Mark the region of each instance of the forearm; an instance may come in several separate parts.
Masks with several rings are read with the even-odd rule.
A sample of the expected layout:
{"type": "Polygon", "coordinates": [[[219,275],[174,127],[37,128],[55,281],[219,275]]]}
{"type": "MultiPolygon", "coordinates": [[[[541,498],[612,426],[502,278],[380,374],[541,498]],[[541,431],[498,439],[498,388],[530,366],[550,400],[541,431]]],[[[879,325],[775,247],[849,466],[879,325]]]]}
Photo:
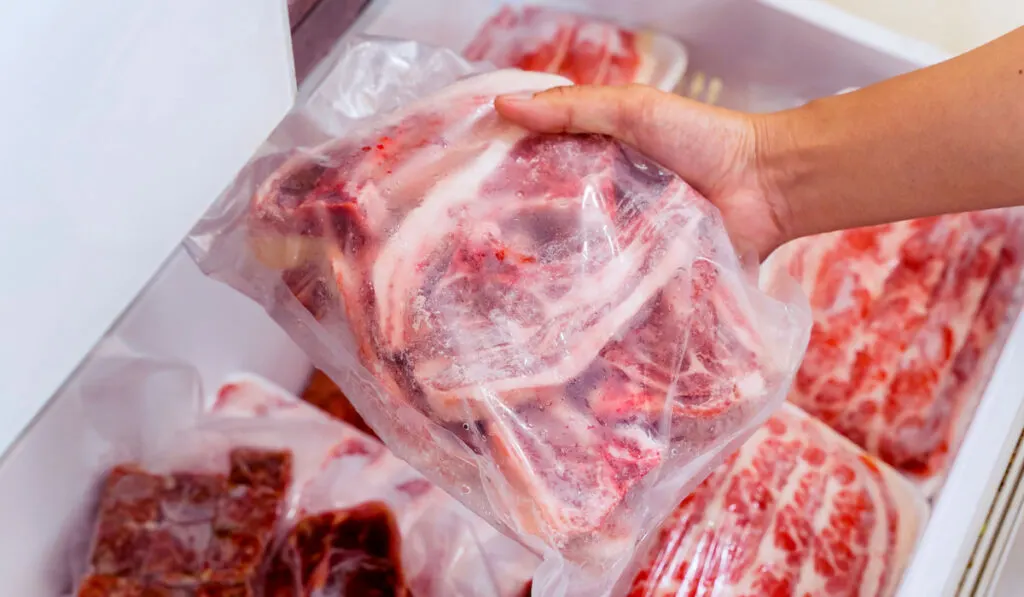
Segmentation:
{"type": "Polygon", "coordinates": [[[1024,27],[985,46],[944,63],[880,83],[853,93],[819,100],[798,109],[767,116],[759,121],[758,152],[767,185],[786,205],[789,237],[944,213],[994,208],[1024,203],[1024,27]]]}

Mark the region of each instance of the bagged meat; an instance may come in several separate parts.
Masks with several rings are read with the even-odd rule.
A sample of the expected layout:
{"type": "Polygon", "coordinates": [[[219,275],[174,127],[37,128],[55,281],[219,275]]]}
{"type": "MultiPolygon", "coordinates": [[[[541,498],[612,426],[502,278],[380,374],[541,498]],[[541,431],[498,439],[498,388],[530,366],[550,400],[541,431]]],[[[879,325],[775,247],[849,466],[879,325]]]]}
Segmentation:
{"type": "Polygon", "coordinates": [[[626,592],[631,597],[671,597],[689,595],[712,597],[768,596],[886,597],[894,594],[928,515],[922,495],[898,474],[796,407],[786,405],[687,497],[653,537],[626,592]]]}
{"type": "MultiPolygon", "coordinates": [[[[676,176],[628,147],[601,136],[533,135],[498,118],[492,99],[502,93],[539,90],[569,82],[554,75],[505,70],[465,78],[394,111],[352,124],[344,135],[310,134],[311,144],[298,143],[298,123],[308,130],[320,112],[298,108],[193,233],[188,246],[204,270],[261,302],[335,381],[389,448],[494,525],[555,561],[612,577],[624,566],[635,543],[734,446],[761,423],[783,397],[806,340],[807,324],[799,297],[759,291],[752,271],[740,262],[716,209],[676,176]]],[[[402,93],[401,76],[366,65],[398,62],[375,58],[341,63],[382,77],[347,90],[365,102],[376,93],[388,99],[402,93]]],[[[410,69],[437,69],[438,60],[403,65],[410,69]]],[[[354,49],[363,58],[374,54],[363,45],[354,49]]],[[[389,44],[365,41],[385,53],[389,44]]],[[[438,68],[434,82],[449,72],[438,68]]]]}
{"type": "Polygon", "coordinates": [[[209,406],[202,407],[197,372],[188,367],[134,356],[118,356],[101,364],[105,372],[82,390],[85,409],[108,444],[110,464],[100,463],[99,505],[87,525],[89,540],[74,561],[79,597],[191,596],[340,597],[353,594],[521,597],[526,591],[539,559],[516,542],[500,534],[390,454],[380,443],[259,379],[245,376],[224,385],[209,406]],[[320,545],[308,537],[310,531],[331,541],[320,545]],[[309,565],[291,571],[285,564],[309,565]]]}
{"type": "MultiPolygon", "coordinates": [[[[529,582],[540,560],[519,544],[501,534],[395,456],[378,441],[345,424],[331,421],[335,443],[327,450],[317,472],[303,486],[294,506],[293,520],[270,561],[265,588],[267,597],[314,595],[325,597],[368,594],[397,595],[470,597],[481,596],[518,597],[529,594],[529,582]]],[[[218,391],[213,413],[242,418],[270,418],[292,426],[301,421],[322,422],[324,415],[280,389],[254,376],[243,376],[225,383],[218,391]]]]}
{"type": "Polygon", "coordinates": [[[637,32],[591,17],[538,6],[504,7],[485,23],[462,53],[470,60],[488,62],[500,68],[518,68],[523,70],[558,74],[578,84],[621,85],[632,83],[650,84],[666,90],[672,90],[684,74],[686,63],[685,53],[676,42],[649,32],[637,32]]]}
{"type": "Polygon", "coordinates": [[[273,539],[274,527],[282,511],[291,476],[291,452],[241,447],[231,449],[223,472],[173,472],[161,475],[148,472],[134,464],[121,464],[107,474],[101,492],[99,510],[89,561],[89,572],[78,591],[79,597],[109,597],[121,595],[252,595],[260,583],[259,568],[273,539]]]}
{"type": "Polygon", "coordinates": [[[802,284],[810,299],[814,321],[809,347],[790,394],[789,399],[902,472],[920,480],[932,494],[950,464],[1000,350],[1010,324],[1018,312],[1024,233],[1020,211],[999,210],[917,220],[802,239],[781,249],[769,269],[783,269],[802,284]]]}

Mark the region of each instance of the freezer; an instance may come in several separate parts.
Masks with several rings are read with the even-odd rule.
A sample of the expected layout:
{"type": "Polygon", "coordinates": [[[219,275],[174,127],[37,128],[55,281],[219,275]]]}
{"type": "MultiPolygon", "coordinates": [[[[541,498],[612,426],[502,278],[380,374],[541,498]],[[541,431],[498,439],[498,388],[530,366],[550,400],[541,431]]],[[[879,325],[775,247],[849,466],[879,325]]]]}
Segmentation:
{"type": "MultiPolygon", "coordinates": [[[[4,236],[40,252],[37,260],[2,259],[8,278],[40,281],[39,271],[64,273],[48,285],[27,284],[3,299],[8,336],[4,346],[5,394],[23,398],[4,402],[0,442],[7,449],[0,463],[0,528],[5,528],[0,573],[13,595],[61,595],[72,587],[64,538],[82,520],[100,470],[95,470],[97,444],[75,397],[92,362],[89,350],[100,340],[121,342],[152,356],[194,363],[208,389],[239,372],[254,372],[290,391],[299,392],[310,373],[310,361],[261,308],[234,291],[205,277],[181,247],[176,244],[283,116],[293,96],[294,72],[286,3],[282,0],[208,8],[200,19],[198,2],[171,9],[147,2],[134,15],[132,34],[112,40],[111,55],[124,56],[119,47],[149,48],[128,66],[117,64],[125,81],[93,90],[97,99],[136,93],[136,100],[155,102],[136,120],[114,122],[125,106],[99,103],[51,126],[65,126],[81,144],[102,134],[89,128],[99,113],[111,145],[100,145],[93,156],[47,186],[23,189],[41,196],[58,196],[75,175],[78,193],[93,199],[69,226],[74,230],[52,234],[56,201],[7,222],[4,236]],[[142,34],[155,28],[170,37],[180,25],[206,59],[191,65],[163,62],[170,51],[165,38],[142,34]],[[174,90],[131,81],[129,66],[149,73],[154,63],[176,76],[174,90]],[[165,147],[150,159],[131,162],[145,140],[165,147]],[[97,173],[112,175],[111,163],[131,171],[111,187],[97,173]],[[45,243],[25,233],[45,225],[50,232],[45,243]],[[103,226],[112,226],[118,234],[96,235],[103,226]],[[216,75],[230,71],[234,77],[228,85],[216,75]],[[185,131],[166,124],[190,121],[185,131]],[[144,194],[149,209],[137,209],[144,194]],[[229,30],[238,40],[225,42],[229,30]]],[[[568,0],[543,3],[608,18],[629,26],[657,31],[681,43],[686,52],[673,89],[706,101],[712,81],[716,104],[753,111],[777,110],[886,78],[944,59],[944,54],[812,0],[727,0],[666,3],[568,0]]],[[[1014,326],[942,491],[938,494],[899,591],[899,597],[1014,594],[1021,505],[1019,440],[1024,429],[1024,318],[1014,326]]],[[[344,32],[328,29],[306,34],[310,51],[303,77],[337,37],[359,33],[406,38],[461,50],[499,5],[485,0],[373,0],[344,32]]],[[[76,36],[95,34],[101,20],[82,19],[68,31],[68,46],[76,36]]],[[[41,166],[40,154],[72,148],[45,146],[16,163],[28,172],[41,166]]],[[[13,123],[22,105],[1,105],[13,123]]],[[[331,10],[332,0],[322,0],[309,15],[331,10]]],[[[65,80],[44,80],[51,97],[65,80]]],[[[25,13],[26,23],[47,24],[41,15],[25,13]]],[[[25,185],[39,183],[38,177],[19,178],[25,185]]],[[[41,137],[16,128],[28,141],[41,137]]],[[[293,39],[305,39],[300,23],[293,39]]],[[[63,62],[70,71],[84,66],[63,62]]]]}

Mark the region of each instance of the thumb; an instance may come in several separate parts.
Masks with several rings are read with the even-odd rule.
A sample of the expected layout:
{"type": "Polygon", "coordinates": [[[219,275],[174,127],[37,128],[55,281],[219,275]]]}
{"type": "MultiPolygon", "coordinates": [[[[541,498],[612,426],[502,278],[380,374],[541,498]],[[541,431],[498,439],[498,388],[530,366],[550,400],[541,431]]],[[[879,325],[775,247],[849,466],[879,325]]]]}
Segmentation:
{"type": "Polygon", "coordinates": [[[502,117],[527,129],[545,133],[590,133],[608,135],[626,143],[675,172],[700,191],[707,193],[737,163],[737,159],[750,145],[752,130],[748,120],[736,113],[706,105],[646,86],[630,85],[615,87],[593,86],[571,86],[557,87],[536,94],[501,96],[495,100],[495,108],[502,117]]]}

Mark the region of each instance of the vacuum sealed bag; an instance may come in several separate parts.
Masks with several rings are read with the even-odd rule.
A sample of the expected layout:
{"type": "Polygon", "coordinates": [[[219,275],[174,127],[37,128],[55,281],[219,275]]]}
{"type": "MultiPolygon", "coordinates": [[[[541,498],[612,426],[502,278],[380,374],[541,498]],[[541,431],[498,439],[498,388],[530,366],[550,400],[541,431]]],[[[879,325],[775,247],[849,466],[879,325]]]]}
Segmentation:
{"type": "Polygon", "coordinates": [[[257,378],[244,377],[222,386],[213,405],[202,407],[197,373],[187,366],[127,356],[104,362],[105,373],[82,391],[86,410],[110,448],[89,537],[84,574],[76,569],[79,597],[340,597],[351,595],[479,596],[518,597],[528,593],[530,577],[540,561],[520,544],[500,534],[395,457],[378,442],[257,378]]]}
{"type": "Polygon", "coordinates": [[[893,596],[927,519],[927,506],[916,488],[895,472],[796,407],[789,405],[780,410],[683,502],[655,535],[623,594],[635,597],[770,595],[827,595],[837,597],[893,596]]]}
{"type": "Polygon", "coordinates": [[[790,400],[905,474],[920,481],[928,494],[936,492],[958,448],[1012,323],[1020,311],[1021,269],[1024,263],[1024,221],[1020,210],[993,211],[953,215],[833,233],[794,241],[772,256],[768,271],[782,271],[800,282],[810,299],[814,321],[809,347],[790,394],[790,400]]]}
{"type": "Polygon", "coordinates": [[[637,32],[596,18],[539,6],[512,7],[506,4],[486,22],[462,53],[471,60],[488,62],[500,68],[518,68],[529,71],[546,72],[562,75],[578,84],[621,85],[632,83],[648,84],[667,91],[674,89],[685,72],[687,60],[685,51],[679,43],[665,36],[649,32],[637,32]]]}
{"type": "Polygon", "coordinates": [[[260,302],[338,385],[388,447],[493,524],[546,556],[552,579],[567,579],[562,562],[613,577],[624,566],[636,542],[780,403],[804,348],[809,324],[799,293],[762,293],[750,268],[741,263],[716,209],[678,177],[626,146],[601,136],[535,135],[501,120],[492,107],[495,95],[569,84],[555,75],[505,70],[464,77],[471,67],[452,54],[412,44],[369,40],[344,48],[327,79],[358,77],[357,84],[333,88],[337,99],[298,106],[193,232],[188,247],[203,269],[260,302]],[[395,99],[443,82],[450,85],[397,107],[395,99]],[[338,108],[354,118],[344,126],[338,108]]]}

